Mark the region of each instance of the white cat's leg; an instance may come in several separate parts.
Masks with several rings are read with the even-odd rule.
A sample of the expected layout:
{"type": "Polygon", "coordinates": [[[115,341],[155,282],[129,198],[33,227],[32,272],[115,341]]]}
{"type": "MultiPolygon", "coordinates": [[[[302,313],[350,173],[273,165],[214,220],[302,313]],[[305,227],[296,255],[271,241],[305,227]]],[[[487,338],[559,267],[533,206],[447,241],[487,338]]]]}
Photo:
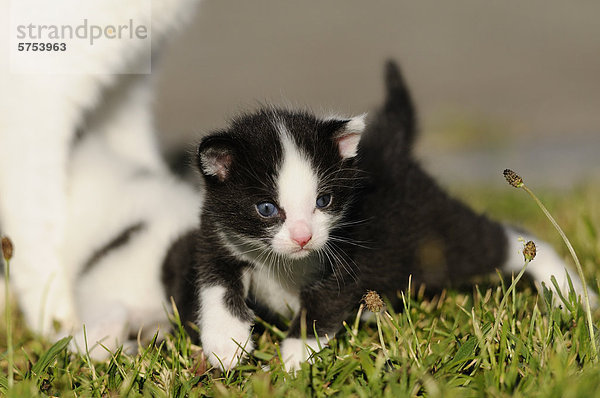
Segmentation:
{"type": "Polygon", "coordinates": [[[65,329],[76,324],[71,277],[65,269],[62,260],[63,248],[66,218],[67,196],[67,167],[73,140],[84,111],[93,107],[98,100],[101,87],[111,82],[114,76],[60,75],[10,75],[7,70],[0,70],[0,107],[3,111],[0,121],[0,217],[3,233],[11,237],[15,246],[15,252],[11,267],[11,283],[29,326],[38,332],[50,333],[53,318],[58,320],[65,329]]]}
{"type": "Polygon", "coordinates": [[[4,123],[0,128],[0,214],[3,232],[11,238],[15,247],[14,256],[11,263],[11,280],[28,324],[38,332],[49,332],[52,319],[57,319],[66,327],[71,327],[76,319],[70,282],[61,265],[60,258],[64,234],[66,198],[66,171],[70,142],[74,129],[68,110],[58,106],[56,98],[45,98],[41,95],[28,101],[18,97],[27,93],[14,91],[16,103],[20,109],[13,109],[2,116],[4,123]]]}
{"type": "MultiPolygon", "coordinates": [[[[555,277],[561,291],[565,296],[568,294],[569,288],[567,277],[569,275],[576,293],[583,298],[583,283],[580,279],[576,271],[570,270],[565,262],[548,243],[540,240],[526,233],[519,232],[512,228],[508,227],[505,228],[508,244],[507,259],[502,269],[504,272],[517,274],[521,270],[524,265],[523,248],[523,241],[519,240],[520,237],[526,241],[533,240],[536,246],[536,256],[527,267],[527,273],[531,275],[539,289],[542,282],[554,291],[554,286],[551,281],[551,276],[555,277]]],[[[588,286],[588,291],[590,298],[590,304],[595,307],[598,302],[598,297],[588,286]]]]}

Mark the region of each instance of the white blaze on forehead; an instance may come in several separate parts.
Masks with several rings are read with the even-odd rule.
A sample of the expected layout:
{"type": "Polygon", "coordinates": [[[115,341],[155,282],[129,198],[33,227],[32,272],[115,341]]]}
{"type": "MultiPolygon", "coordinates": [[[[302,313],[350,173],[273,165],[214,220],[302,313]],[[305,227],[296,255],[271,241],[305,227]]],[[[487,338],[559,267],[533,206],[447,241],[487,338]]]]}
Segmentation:
{"type": "Polygon", "coordinates": [[[306,221],[309,226],[311,225],[311,216],[313,212],[317,195],[318,183],[318,178],[311,163],[309,158],[303,154],[296,144],[283,123],[279,122],[277,126],[282,144],[283,152],[283,160],[277,178],[278,199],[280,207],[284,209],[286,216],[286,222],[301,221],[306,221]]]}

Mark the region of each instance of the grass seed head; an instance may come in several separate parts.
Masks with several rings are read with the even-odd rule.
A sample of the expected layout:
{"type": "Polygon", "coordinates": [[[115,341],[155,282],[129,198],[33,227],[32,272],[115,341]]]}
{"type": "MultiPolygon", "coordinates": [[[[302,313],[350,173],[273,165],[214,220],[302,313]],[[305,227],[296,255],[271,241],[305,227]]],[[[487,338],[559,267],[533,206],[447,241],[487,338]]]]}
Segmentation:
{"type": "Polygon", "coordinates": [[[11,240],[7,237],[2,237],[1,244],[2,251],[3,257],[6,260],[4,261],[8,261],[12,258],[13,254],[13,245],[11,240]]]}
{"type": "Polygon", "coordinates": [[[516,188],[520,188],[522,187],[524,183],[522,178],[517,174],[513,171],[509,169],[505,169],[503,173],[504,176],[509,184],[516,188]]]}
{"type": "Polygon", "coordinates": [[[528,241],[525,245],[523,250],[523,254],[526,261],[530,261],[534,259],[536,255],[536,246],[534,242],[532,241],[528,241]]]}
{"type": "Polygon", "coordinates": [[[380,296],[377,292],[369,290],[363,297],[363,300],[368,310],[372,312],[377,313],[381,311],[384,305],[384,303],[380,296]]]}

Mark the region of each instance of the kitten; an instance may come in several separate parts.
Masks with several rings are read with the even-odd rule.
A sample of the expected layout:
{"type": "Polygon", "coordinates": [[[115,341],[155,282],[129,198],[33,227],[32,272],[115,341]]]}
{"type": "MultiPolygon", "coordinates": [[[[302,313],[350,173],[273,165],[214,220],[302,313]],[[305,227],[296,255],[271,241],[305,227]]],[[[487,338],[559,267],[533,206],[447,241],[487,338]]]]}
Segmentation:
{"type": "MultiPolygon", "coordinates": [[[[80,323],[75,302],[76,287],[65,265],[68,204],[67,189],[70,154],[78,129],[95,132],[103,136],[113,151],[151,171],[165,170],[155,139],[151,112],[152,76],[119,74],[125,65],[137,65],[142,41],[134,41],[119,47],[106,47],[99,41],[93,45],[96,52],[93,56],[84,50],[73,53],[74,62],[101,72],[96,74],[14,74],[9,71],[8,56],[0,60],[0,108],[2,112],[0,128],[0,216],[2,231],[11,237],[15,245],[11,282],[28,326],[37,332],[52,334],[52,320],[57,320],[67,332],[80,323]]],[[[102,16],[103,21],[113,22],[128,18],[141,25],[151,26],[154,49],[190,14],[197,0],[152,1],[152,13],[147,13],[147,2],[130,2],[127,7],[109,8],[99,1],[81,3],[74,15],[102,16]]],[[[4,28],[0,36],[0,51],[9,55],[9,30],[4,28]]],[[[8,26],[10,0],[1,0],[2,26],[8,26]]]]}
{"type": "Polygon", "coordinates": [[[169,330],[168,311],[171,307],[163,281],[163,269],[180,258],[188,258],[192,255],[187,246],[181,244],[190,231],[196,229],[202,195],[166,171],[154,171],[141,167],[135,162],[116,153],[100,135],[89,134],[75,145],[68,173],[66,232],[63,265],[74,287],[75,311],[80,323],[74,326],[73,349],[85,351],[83,324],[90,355],[99,361],[110,354],[99,343],[111,350],[128,343],[129,335],[135,336],[140,329],[151,336],[158,330],[169,330]]]}
{"type": "MultiPolygon", "coordinates": [[[[487,274],[498,268],[507,273],[519,270],[523,266],[522,246],[517,239],[520,233],[475,213],[462,203],[450,197],[427,175],[413,158],[410,149],[415,135],[416,121],[410,96],[396,67],[390,63],[387,72],[387,99],[382,109],[368,125],[363,116],[348,118],[319,118],[307,112],[268,108],[235,119],[228,128],[205,137],[199,145],[197,161],[206,183],[206,196],[201,215],[194,268],[187,273],[197,280],[196,301],[177,300],[178,307],[192,315],[196,307],[201,342],[211,364],[225,370],[235,366],[244,354],[252,351],[253,308],[260,306],[292,318],[288,333],[281,345],[281,354],[287,369],[294,370],[318,347],[317,336],[323,343],[340,329],[342,322],[358,305],[366,290],[374,290],[393,300],[398,290],[405,289],[411,274],[415,285],[423,283],[434,287],[464,282],[474,275],[487,274]],[[306,319],[308,340],[301,340],[302,316],[306,319]]],[[[536,281],[549,282],[552,273],[563,283],[567,273],[562,260],[548,245],[538,240],[539,256],[528,270],[536,281]]],[[[572,275],[577,290],[581,292],[581,282],[572,275]]]]}

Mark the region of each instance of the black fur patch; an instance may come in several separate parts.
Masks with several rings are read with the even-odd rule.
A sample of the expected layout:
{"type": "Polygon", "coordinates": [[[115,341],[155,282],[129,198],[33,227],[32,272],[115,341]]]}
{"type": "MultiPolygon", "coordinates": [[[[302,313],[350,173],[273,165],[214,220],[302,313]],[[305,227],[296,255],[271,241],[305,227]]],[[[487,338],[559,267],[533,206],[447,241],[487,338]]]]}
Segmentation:
{"type": "Polygon", "coordinates": [[[95,251],[85,263],[81,271],[81,275],[88,272],[104,257],[111,252],[127,244],[132,238],[136,234],[140,233],[146,228],[146,224],[143,222],[139,222],[125,229],[118,235],[99,249],[95,251]]]}
{"type": "Polygon", "coordinates": [[[183,325],[191,336],[197,337],[194,329],[190,326],[190,322],[194,322],[198,312],[197,289],[196,291],[197,279],[197,275],[194,266],[194,259],[197,230],[193,230],[180,237],[172,243],[163,262],[161,280],[166,289],[167,299],[173,298],[176,304],[183,325]]]}

